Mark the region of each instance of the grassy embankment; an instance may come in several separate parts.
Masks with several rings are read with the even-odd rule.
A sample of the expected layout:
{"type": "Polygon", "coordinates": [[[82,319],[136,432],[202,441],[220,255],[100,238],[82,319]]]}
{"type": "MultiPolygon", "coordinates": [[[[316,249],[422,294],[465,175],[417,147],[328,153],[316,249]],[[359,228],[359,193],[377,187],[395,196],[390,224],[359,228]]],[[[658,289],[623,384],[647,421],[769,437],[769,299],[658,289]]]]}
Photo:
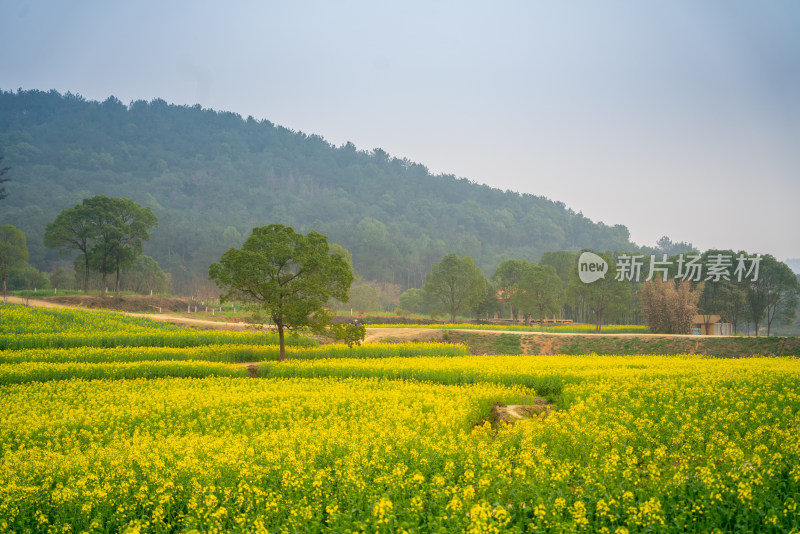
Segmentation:
{"type": "Polygon", "coordinates": [[[538,335],[479,333],[447,331],[444,337],[449,341],[468,345],[472,354],[563,354],[572,355],[587,354],[628,355],[663,354],[700,354],[725,358],[735,358],[757,356],[800,356],[800,337],[717,337],[641,336],[587,335],[538,335]]]}

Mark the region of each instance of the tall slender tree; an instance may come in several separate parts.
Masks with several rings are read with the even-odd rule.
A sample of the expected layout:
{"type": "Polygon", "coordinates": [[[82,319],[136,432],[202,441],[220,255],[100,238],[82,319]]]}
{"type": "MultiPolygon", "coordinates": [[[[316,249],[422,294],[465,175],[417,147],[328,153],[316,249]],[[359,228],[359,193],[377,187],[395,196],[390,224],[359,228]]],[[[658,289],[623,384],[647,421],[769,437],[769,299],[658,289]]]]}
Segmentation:
{"type": "Polygon", "coordinates": [[[540,323],[544,323],[545,314],[557,314],[561,306],[563,292],[561,280],[552,266],[548,265],[529,264],[525,269],[521,278],[517,285],[517,289],[512,300],[517,306],[521,310],[525,313],[526,319],[533,313],[537,313],[540,323]]]}
{"type": "Polygon", "coordinates": [[[570,279],[567,290],[568,299],[576,306],[585,306],[594,316],[597,334],[601,332],[603,321],[625,309],[630,301],[631,287],[626,281],[618,281],[615,276],[616,272],[609,254],[599,254],[609,265],[609,270],[604,277],[590,283],[585,283],[580,280],[577,263],[573,268],[570,274],[570,279]]]}
{"type": "Polygon", "coordinates": [[[62,248],[61,253],[68,253],[73,250],[79,251],[80,255],[76,261],[82,264],[84,273],[82,287],[84,294],[88,293],[88,289],[90,270],[90,252],[92,245],[94,232],[86,205],[83,203],[66,209],[59,213],[55,220],[47,224],[44,236],[44,245],[53,248],[62,248]]]}
{"type": "Polygon", "coordinates": [[[7,294],[7,276],[10,271],[23,268],[28,260],[28,253],[25,236],[22,231],[11,225],[2,225],[0,228],[0,278],[2,278],[2,288],[3,298],[5,301],[7,294]]]}
{"type": "Polygon", "coordinates": [[[749,314],[754,323],[757,337],[759,333],[759,327],[766,322],[768,336],[770,335],[772,323],[777,317],[781,317],[788,322],[794,318],[800,292],[800,285],[796,276],[786,264],[767,254],[763,256],[757,279],[749,283],[747,291],[747,301],[749,314]]]}
{"type": "Polygon", "coordinates": [[[519,259],[505,259],[497,268],[492,276],[492,280],[497,288],[498,296],[500,300],[509,303],[511,319],[515,321],[518,317],[517,304],[514,297],[518,288],[518,284],[522,277],[526,269],[530,264],[528,261],[519,259]]]}
{"type": "Polygon", "coordinates": [[[427,275],[423,290],[429,298],[440,306],[450,315],[450,319],[454,322],[457,314],[470,311],[485,298],[486,286],[485,277],[479,267],[475,265],[472,258],[468,256],[460,257],[452,253],[444,256],[440,262],[434,265],[432,272],[427,275]]]}

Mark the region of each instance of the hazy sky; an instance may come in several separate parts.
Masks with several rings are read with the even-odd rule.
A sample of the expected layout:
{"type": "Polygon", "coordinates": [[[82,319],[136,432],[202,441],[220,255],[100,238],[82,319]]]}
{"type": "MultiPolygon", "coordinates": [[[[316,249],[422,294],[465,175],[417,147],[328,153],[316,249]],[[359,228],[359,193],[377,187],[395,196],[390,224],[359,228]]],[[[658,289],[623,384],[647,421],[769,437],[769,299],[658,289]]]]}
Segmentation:
{"type": "Polygon", "coordinates": [[[2,0],[0,7],[0,89],[54,89],[101,101],[113,94],[124,102],[156,99],[235,112],[320,136],[337,145],[351,140],[360,149],[382,148],[392,155],[423,163],[434,172],[450,173],[496,187],[546,196],[607,225],[626,224],[635,242],[652,246],[662,234],[701,248],[730,248],[772,254],[782,260],[800,256],[800,1],[640,1],[357,2],[49,1],[2,0]]]}

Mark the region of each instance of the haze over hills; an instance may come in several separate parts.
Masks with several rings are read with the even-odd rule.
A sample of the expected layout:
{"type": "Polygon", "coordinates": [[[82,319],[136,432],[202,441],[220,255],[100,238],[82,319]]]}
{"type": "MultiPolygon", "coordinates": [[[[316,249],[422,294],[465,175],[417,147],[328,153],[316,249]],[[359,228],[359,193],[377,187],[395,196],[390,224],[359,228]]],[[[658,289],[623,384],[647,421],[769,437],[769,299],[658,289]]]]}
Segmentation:
{"type": "Polygon", "coordinates": [[[14,225],[26,232],[31,264],[45,271],[66,259],[41,244],[45,226],[62,210],[96,194],[131,198],[154,211],[160,220],[144,250],[171,274],[176,291],[186,291],[207,278],[207,269],[228,247],[239,246],[252,227],[273,223],[288,224],[303,232],[318,230],[353,253],[354,268],[364,279],[398,283],[406,287],[420,286],[431,265],[448,252],[472,256],[488,276],[504,258],[538,260],[543,252],[555,250],[636,250],[626,227],[595,223],[558,202],[543,197],[500,190],[449,175],[432,175],[424,165],[395,157],[380,149],[358,150],[351,142],[336,148],[322,138],[231,113],[169,104],[162,100],[137,101],[127,105],[112,97],[101,103],[53,91],[0,92],[0,155],[11,169],[8,196],[0,205],[0,223],[14,225]]]}

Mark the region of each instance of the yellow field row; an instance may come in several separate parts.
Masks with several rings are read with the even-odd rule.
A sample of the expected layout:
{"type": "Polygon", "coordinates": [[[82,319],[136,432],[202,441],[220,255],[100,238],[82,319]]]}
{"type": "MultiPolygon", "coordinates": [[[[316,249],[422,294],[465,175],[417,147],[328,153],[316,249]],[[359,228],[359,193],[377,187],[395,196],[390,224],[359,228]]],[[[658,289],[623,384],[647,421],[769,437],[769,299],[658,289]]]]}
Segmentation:
{"type": "MultiPolygon", "coordinates": [[[[278,344],[278,334],[269,332],[245,331],[241,332],[223,331],[197,331],[163,322],[158,322],[147,319],[132,317],[112,312],[83,310],[31,308],[12,305],[0,305],[0,350],[67,348],[87,346],[97,347],[142,346],[167,347],[192,347],[213,344],[278,344]]],[[[304,346],[316,346],[316,342],[307,337],[289,336],[286,341],[287,345],[304,346]]]]}

